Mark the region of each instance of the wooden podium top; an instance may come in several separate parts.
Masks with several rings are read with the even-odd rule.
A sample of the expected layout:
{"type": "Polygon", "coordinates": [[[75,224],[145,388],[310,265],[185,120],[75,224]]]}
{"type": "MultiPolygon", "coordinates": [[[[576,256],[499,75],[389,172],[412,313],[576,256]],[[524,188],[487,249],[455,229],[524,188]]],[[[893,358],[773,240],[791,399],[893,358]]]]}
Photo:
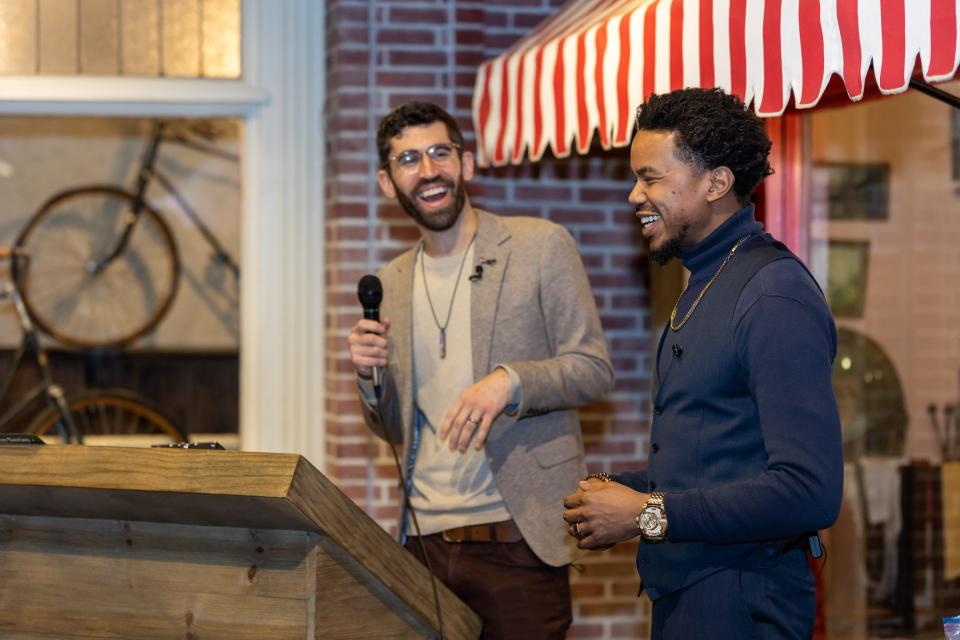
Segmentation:
{"type": "MultiPolygon", "coordinates": [[[[356,578],[386,601],[397,600],[428,626],[434,628],[436,615],[429,577],[425,568],[303,457],[293,454],[254,453],[195,449],[152,449],[80,446],[0,445],[0,514],[137,521],[192,525],[311,531],[317,533],[326,552],[336,554],[350,563],[356,578]]],[[[479,618],[440,583],[439,586],[447,637],[477,638],[480,627],[479,618]]]]}

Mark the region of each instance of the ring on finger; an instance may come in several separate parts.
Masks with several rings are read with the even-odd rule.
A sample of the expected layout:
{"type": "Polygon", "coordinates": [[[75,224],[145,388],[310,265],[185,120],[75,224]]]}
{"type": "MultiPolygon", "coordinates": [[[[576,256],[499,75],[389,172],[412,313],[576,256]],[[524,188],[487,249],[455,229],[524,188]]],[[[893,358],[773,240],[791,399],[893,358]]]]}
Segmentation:
{"type": "Polygon", "coordinates": [[[573,527],[575,536],[578,540],[582,538],[582,534],[580,530],[580,521],[573,523],[573,527]]]}
{"type": "Polygon", "coordinates": [[[467,421],[477,426],[480,424],[481,420],[479,419],[474,419],[468,416],[467,421]]]}

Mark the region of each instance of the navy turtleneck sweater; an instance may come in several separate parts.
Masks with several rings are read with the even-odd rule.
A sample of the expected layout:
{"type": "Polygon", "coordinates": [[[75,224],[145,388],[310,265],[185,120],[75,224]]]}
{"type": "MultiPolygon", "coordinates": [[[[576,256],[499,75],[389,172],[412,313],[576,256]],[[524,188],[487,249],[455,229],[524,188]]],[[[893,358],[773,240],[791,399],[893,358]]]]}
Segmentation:
{"type": "MultiPolygon", "coordinates": [[[[815,282],[799,261],[789,256],[763,265],[752,275],[745,271],[743,288],[725,289],[722,279],[736,280],[734,262],[745,259],[740,252],[718,278],[684,328],[676,333],[667,328],[657,356],[657,390],[647,470],[619,475],[616,479],[646,494],[655,488],[664,492],[669,542],[664,545],[642,545],[637,564],[646,585],[645,570],[660,579],[657,564],[685,562],[690,564],[688,573],[668,576],[652,596],[661,595],[703,576],[697,565],[718,567],[736,561],[719,546],[781,540],[830,526],[837,517],[842,491],[843,469],[839,416],[830,378],[836,350],[836,331],[830,312],[815,282]],[[694,543],[686,554],[675,548],[683,543],[694,543]],[[703,371],[722,371],[724,379],[719,379],[703,371]],[[687,345],[678,357],[675,344],[687,345]]],[[[678,305],[675,322],[680,321],[740,238],[764,235],[750,205],[735,213],[705,239],[681,255],[684,265],[692,274],[678,305]]]]}

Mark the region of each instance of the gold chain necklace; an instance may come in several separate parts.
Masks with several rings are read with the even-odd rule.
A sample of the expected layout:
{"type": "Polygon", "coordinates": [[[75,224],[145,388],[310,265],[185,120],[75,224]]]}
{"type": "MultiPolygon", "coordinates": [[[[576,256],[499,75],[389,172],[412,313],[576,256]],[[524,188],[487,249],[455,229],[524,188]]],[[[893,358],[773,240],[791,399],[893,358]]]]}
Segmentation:
{"type": "Polygon", "coordinates": [[[736,242],[711,278],[703,288],[679,324],[675,324],[675,318],[680,300],[686,291],[686,287],[678,299],[674,307],[670,316],[670,329],[675,332],[680,330],[690,318],[698,306],[707,291],[727,265],[734,255],[739,246],[750,236],[746,234],[736,242]]]}

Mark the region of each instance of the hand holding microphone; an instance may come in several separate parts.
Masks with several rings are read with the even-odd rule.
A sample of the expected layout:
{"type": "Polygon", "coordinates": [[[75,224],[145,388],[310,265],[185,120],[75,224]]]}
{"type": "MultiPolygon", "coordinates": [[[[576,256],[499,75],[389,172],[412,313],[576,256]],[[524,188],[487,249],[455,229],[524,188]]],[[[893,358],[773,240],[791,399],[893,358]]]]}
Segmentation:
{"type": "Polygon", "coordinates": [[[363,308],[363,318],[356,323],[347,338],[352,362],[358,374],[363,377],[372,378],[374,386],[379,392],[382,369],[387,366],[387,334],[390,324],[387,318],[380,322],[379,308],[383,295],[382,285],[375,275],[365,275],[358,284],[358,297],[363,308]]]}

